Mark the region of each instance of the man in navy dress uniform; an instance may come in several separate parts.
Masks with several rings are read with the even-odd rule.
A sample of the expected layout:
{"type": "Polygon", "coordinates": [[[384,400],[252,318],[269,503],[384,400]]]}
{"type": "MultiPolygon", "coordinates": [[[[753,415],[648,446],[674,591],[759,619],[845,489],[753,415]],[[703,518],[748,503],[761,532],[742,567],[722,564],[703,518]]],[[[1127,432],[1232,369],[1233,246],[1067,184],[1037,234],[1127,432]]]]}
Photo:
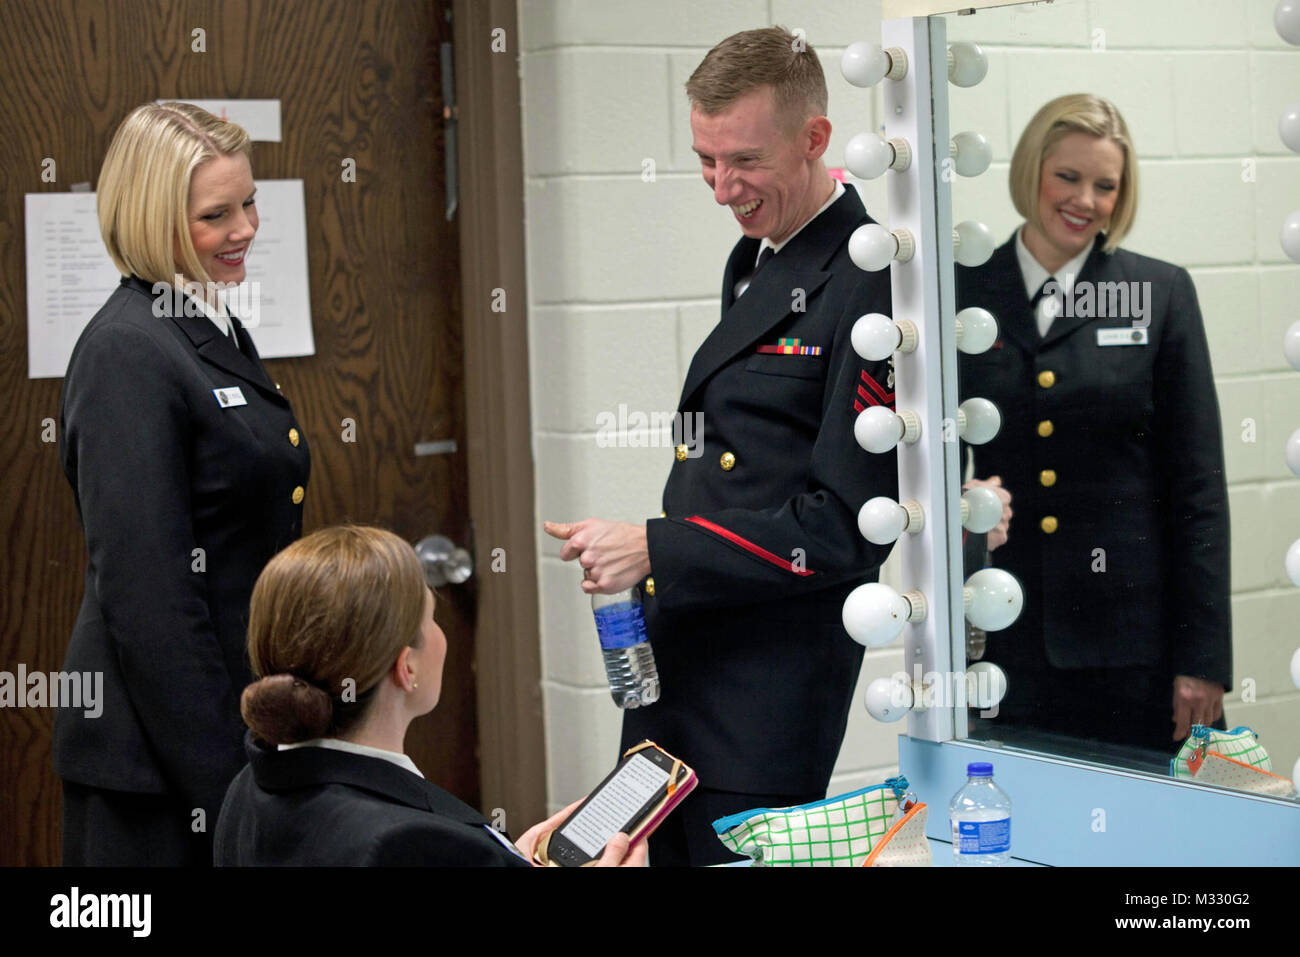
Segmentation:
{"type": "Polygon", "coordinates": [[[548,533],[567,540],[559,556],[584,566],[583,592],[613,593],[639,584],[661,680],[660,701],[624,714],[623,748],[647,737],[695,768],[701,784],[650,838],[651,865],[711,864],[735,859],[717,839],[711,821],[749,808],[787,806],[824,798],[845,730],[864,651],[843,630],[840,606],[853,587],[876,578],[889,549],[870,544],[857,532],[856,513],[867,498],[898,495],[896,456],[868,454],[853,439],[855,417],[870,405],[894,405],[890,363],[863,361],[849,344],[852,325],[865,312],[890,312],[889,272],[863,273],[848,258],[848,237],[870,220],[855,190],[832,179],[822,160],[830,138],[825,79],[816,55],[800,38],[775,27],[736,34],[712,48],[688,82],[693,146],[717,203],[729,206],[742,233],[726,264],[721,293],[721,318],[692,359],[679,402],[679,415],[700,426],[693,446],[677,445],[660,517],[639,525],[593,519],[546,526],[548,533]]]}

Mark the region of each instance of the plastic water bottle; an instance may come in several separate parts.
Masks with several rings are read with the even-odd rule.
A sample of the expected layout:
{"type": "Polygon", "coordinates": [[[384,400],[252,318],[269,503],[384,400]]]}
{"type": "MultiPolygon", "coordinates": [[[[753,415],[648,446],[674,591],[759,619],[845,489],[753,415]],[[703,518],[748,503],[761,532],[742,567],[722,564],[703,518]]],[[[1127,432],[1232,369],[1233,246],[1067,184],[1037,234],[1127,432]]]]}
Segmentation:
{"type": "Polygon", "coordinates": [[[595,594],[592,598],[592,606],[612,697],[619,709],[631,709],[652,704],[658,700],[660,691],[658,672],[648,638],[640,596],[635,588],[613,595],[595,594]]]}
{"type": "Polygon", "coordinates": [[[966,784],[956,792],[950,803],[949,812],[955,866],[995,866],[1004,864],[1010,855],[1011,801],[1008,795],[993,782],[993,765],[986,762],[974,762],[967,765],[968,780],[966,784]]]}

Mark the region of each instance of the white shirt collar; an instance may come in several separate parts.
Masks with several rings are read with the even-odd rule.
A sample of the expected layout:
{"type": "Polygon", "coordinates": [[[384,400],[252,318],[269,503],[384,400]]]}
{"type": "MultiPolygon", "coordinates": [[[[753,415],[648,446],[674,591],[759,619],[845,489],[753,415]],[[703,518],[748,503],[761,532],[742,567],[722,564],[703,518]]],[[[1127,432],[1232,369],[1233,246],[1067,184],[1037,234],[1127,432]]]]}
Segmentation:
{"type": "Polygon", "coordinates": [[[287,750],[303,747],[318,747],[337,750],[380,759],[388,761],[419,776],[424,777],[410,757],[403,753],[389,751],[336,738],[319,738],[306,741],[278,745],[278,750],[287,750]]]}
{"type": "MultiPolygon", "coordinates": [[[[230,312],[226,302],[226,290],[218,288],[216,292],[217,308],[212,307],[204,298],[196,296],[189,297],[215,325],[222,334],[228,336],[234,341],[233,326],[229,317],[230,312]]],[[[178,287],[184,292],[184,287],[178,287]]]]}
{"type": "Polygon", "coordinates": [[[767,237],[762,238],[758,255],[762,254],[763,249],[772,248],[774,255],[778,253],[810,223],[823,213],[837,200],[845,193],[845,185],[838,180],[833,180],[834,188],[830,197],[806,222],[779,243],[774,243],[767,237]]]}
{"type": "MultiPolygon", "coordinates": [[[[1048,272],[1037,260],[1025,245],[1022,235],[1024,226],[1016,231],[1015,244],[1016,253],[1026,290],[1026,297],[1032,300],[1042,286],[1053,274],[1048,272]]],[[[1079,254],[1061,267],[1055,275],[1064,295],[1069,296],[1076,279],[1093,248],[1090,244],[1079,254]]]]}

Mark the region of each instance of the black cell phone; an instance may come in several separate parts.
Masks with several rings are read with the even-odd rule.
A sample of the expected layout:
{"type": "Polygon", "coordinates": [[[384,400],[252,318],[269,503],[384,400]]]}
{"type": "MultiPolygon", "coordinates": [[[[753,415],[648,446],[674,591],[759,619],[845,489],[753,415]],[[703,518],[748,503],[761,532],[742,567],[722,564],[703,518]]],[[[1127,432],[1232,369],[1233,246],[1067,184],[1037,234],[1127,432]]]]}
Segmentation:
{"type": "Polygon", "coordinates": [[[549,843],[540,847],[539,862],[564,866],[583,866],[600,858],[611,836],[621,831],[628,834],[633,842],[647,837],[663,819],[696,785],[694,772],[671,755],[647,741],[627,752],[614,769],[549,837],[549,843]]]}

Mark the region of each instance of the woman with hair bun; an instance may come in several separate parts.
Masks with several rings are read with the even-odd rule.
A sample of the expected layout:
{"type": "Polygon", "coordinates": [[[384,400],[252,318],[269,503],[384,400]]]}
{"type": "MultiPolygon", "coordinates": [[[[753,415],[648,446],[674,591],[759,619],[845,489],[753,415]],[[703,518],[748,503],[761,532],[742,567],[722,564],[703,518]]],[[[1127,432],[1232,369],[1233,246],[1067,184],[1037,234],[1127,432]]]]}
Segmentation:
{"type": "MultiPolygon", "coordinates": [[[[559,824],[576,804],[529,830],[516,846],[490,826],[479,813],[427,780],[402,748],[408,725],[438,704],[447,644],[434,616],[435,601],[414,551],[402,538],[378,528],[346,526],[322,529],[293,544],[270,561],[255,585],[251,605],[247,648],[257,680],[242,693],[241,710],[250,729],[245,746],[250,761],[230,785],[215,832],[215,863],[219,866],[278,865],[358,866],[411,865],[458,866],[530,866],[530,855],[542,834],[559,824]]],[[[642,865],[646,859],[644,841],[629,853],[626,834],[611,839],[601,865],[642,865]]]]}

